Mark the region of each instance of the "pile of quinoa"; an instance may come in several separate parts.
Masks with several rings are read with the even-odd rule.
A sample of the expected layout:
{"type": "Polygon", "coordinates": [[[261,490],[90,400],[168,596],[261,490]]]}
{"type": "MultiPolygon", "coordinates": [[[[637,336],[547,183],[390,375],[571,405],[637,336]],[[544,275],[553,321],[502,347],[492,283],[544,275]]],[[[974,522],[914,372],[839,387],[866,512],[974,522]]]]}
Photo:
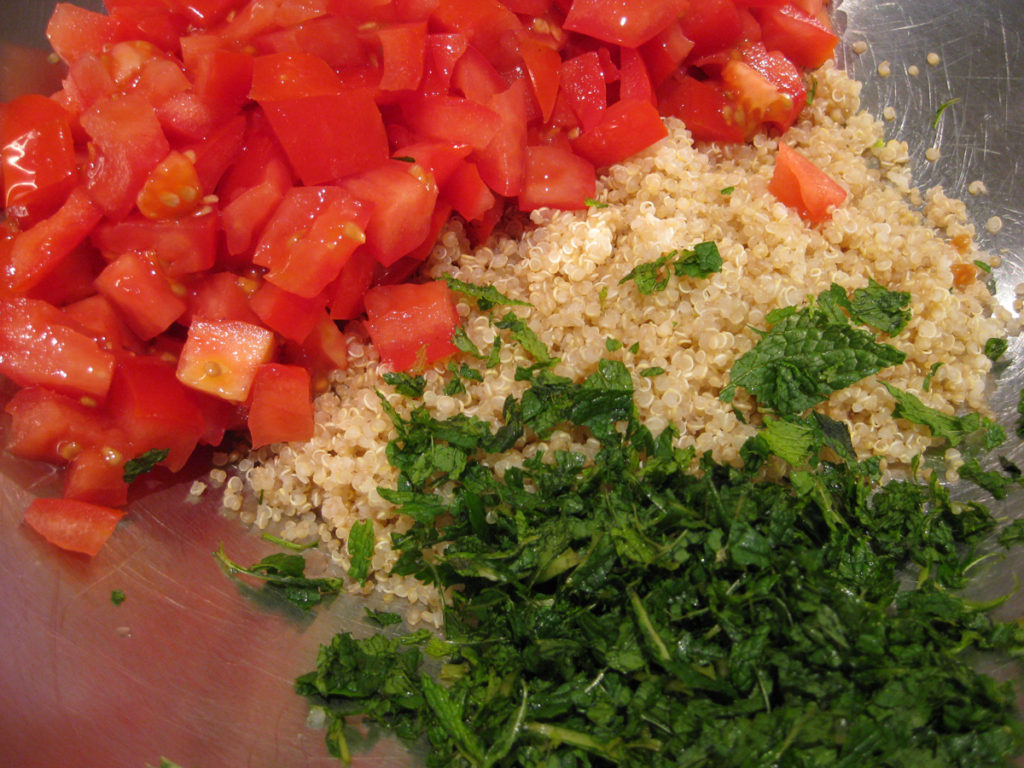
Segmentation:
{"type": "MultiPolygon", "coordinates": [[[[487,246],[472,250],[459,224],[453,223],[439,241],[426,268],[428,276],[452,275],[465,282],[491,286],[532,306],[514,308],[560,361],[553,372],[579,380],[593,371],[602,357],[621,359],[634,373],[635,399],[642,419],[653,432],[675,424],[681,445],[711,452],[717,461],[737,462],[740,448],[761,422],[751,399],[741,389],[733,405],[718,399],[734,361],[754,345],[771,309],[802,303],[834,282],[849,290],[868,285],[869,277],[891,290],[910,292],[912,319],[900,335],[884,340],[906,353],[906,361],[834,394],[820,409],[848,424],[855,449],[862,455],[880,455],[890,467],[907,463],[933,443],[928,431],[892,417],[893,401],[881,381],[917,394],[925,403],[950,414],[966,408],[986,413],[986,378],[992,363],[983,353],[986,339],[1018,334],[1020,321],[999,305],[981,278],[964,288],[953,287],[952,265],[991,257],[977,251],[964,204],[935,189],[922,192],[912,186],[906,143],[885,140],[882,122],[859,108],[860,84],[829,63],[817,73],[816,97],[783,139],[847,189],[848,198],[823,225],[810,226],[768,192],[779,139],[761,135],[746,145],[695,145],[682,123],[668,118],[669,137],[643,153],[609,170],[599,182],[597,204],[582,212],[538,211],[487,246]],[[665,290],[646,296],[621,279],[636,265],[707,240],[716,242],[724,263],[721,272],[704,279],[672,278],[665,290]],[[936,363],[940,363],[926,391],[922,385],[936,363]],[[639,375],[648,368],[664,368],[658,376],[639,375]],[[610,353],[605,340],[622,342],[610,353]]],[[[349,329],[350,366],[333,375],[330,389],[316,400],[316,435],[307,443],[268,446],[241,458],[225,489],[224,504],[245,522],[295,541],[318,539],[333,568],[347,571],[346,536],[356,521],[373,520],[377,541],[368,583],[351,589],[410,601],[409,621],[440,625],[438,595],[409,577],[391,576],[390,534],[409,526],[375,490],[395,483],[384,449],[395,431],[378,398],[378,390],[402,413],[411,405],[384,382],[376,353],[358,326],[349,329]]],[[[497,368],[482,368],[482,382],[465,381],[464,394],[442,394],[450,375],[440,366],[426,371],[425,404],[438,419],[462,412],[498,423],[506,396],[521,393],[526,385],[513,379],[516,365],[532,363],[516,344],[504,344],[497,368]]],[[[481,350],[489,347],[497,331],[471,300],[459,295],[459,311],[469,336],[481,350]]],[[[561,448],[594,452],[596,444],[575,444],[568,433],[557,432],[544,442],[527,442],[496,462],[499,470],[539,450],[561,448]]],[[[949,453],[954,473],[958,454],[949,453]]]]}

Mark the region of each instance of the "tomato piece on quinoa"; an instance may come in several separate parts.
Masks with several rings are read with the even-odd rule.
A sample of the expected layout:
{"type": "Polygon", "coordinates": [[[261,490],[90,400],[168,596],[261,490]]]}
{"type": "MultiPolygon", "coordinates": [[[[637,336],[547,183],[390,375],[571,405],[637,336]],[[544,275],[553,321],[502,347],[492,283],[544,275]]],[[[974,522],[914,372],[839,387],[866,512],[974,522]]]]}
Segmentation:
{"type": "Polygon", "coordinates": [[[450,357],[458,350],[451,339],[460,320],[450,289],[442,280],[418,284],[408,283],[375,286],[367,292],[364,299],[367,316],[367,329],[383,363],[398,372],[413,369],[450,357]]]}
{"type": "Polygon", "coordinates": [[[819,223],[829,218],[833,209],[845,201],[847,193],[840,185],[801,154],[780,141],[774,174],[769,184],[769,191],[782,202],[798,211],[802,217],[812,223],[819,223]]]}

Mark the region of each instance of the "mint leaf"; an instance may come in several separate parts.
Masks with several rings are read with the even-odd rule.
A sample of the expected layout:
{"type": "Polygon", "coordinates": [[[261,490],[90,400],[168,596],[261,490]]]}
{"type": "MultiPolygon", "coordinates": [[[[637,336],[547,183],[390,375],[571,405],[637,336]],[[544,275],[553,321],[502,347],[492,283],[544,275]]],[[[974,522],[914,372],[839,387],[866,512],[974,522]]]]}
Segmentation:
{"type": "Polygon", "coordinates": [[[373,523],[369,520],[359,520],[351,527],[346,545],[350,557],[349,576],[361,584],[365,584],[368,577],[371,565],[375,541],[373,523]]]}
{"type": "Polygon", "coordinates": [[[482,311],[486,311],[498,305],[525,306],[532,306],[529,302],[513,299],[503,294],[491,285],[481,286],[462,281],[446,273],[442,278],[448,285],[451,290],[461,293],[476,300],[478,306],[482,311]]]}
{"type": "Polygon", "coordinates": [[[932,435],[946,440],[950,446],[957,446],[969,435],[985,427],[989,430],[992,436],[985,439],[988,444],[998,440],[998,435],[989,428],[990,421],[973,412],[958,416],[951,416],[924,404],[916,395],[899,389],[887,383],[883,383],[887,390],[896,401],[893,416],[927,427],[932,435]]]}
{"type": "Polygon", "coordinates": [[[399,624],[403,620],[400,614],[392,612],[375,610],[368,607],[364,607],[364,620],[372,626],[379,628],[399,624]]]}
{"type": "Polygon", "coordinates": [[[400,394],[406,397],[417,398],[422,397],[425,391],[426,381],[425,377],[421,375],[415,375],[404,372],[385,372],[382,378],[400,394]]]}
{"type": "Polygon", "coordinates": [[[508,313],[494,324],[499,328],[509,331],[528,354],[539,363],[546,365],[554,362],[546,346],[529,326],[520,318],[512,312],[508,313]]]}
{"type": "Polygon", "coordinates": [[[908,308],[911,297],[909,293],[891,291],[869,278],[869,287],[854,289],[850,304],[851,317],[854,322],[869,326],[890,336],[898,334],[910,320],[911,314],[908,308]]]}
{"type": "Polygon", "coordinates": [[[987,340],[984,346],[984,355],[993,362],[997,362],[1008,349],[1008,343],[1006,339],[993,337],[987,340]]]}
{"type": "Polygon", "coordinates": [[[667,288],[669,280],[669,268],[676,277],[706,278],[713,273],[721,271],[723,263],[716,244],[710,241],[697,244],[692,250],[672,251],[653,261],[636,265],[628,274],[619,281],[620,285],[632,280],[642,294],[649,295],[667,288]]]}
{"type": "Polygon", "coordinates": [[[140,476],[151,471],[162,461],[166,459],[169,454],[169,449],[151,449],[137,457],[126,461],[124,465],[123,476],[124,482],[129,484],[133,482],[140,476]]]}

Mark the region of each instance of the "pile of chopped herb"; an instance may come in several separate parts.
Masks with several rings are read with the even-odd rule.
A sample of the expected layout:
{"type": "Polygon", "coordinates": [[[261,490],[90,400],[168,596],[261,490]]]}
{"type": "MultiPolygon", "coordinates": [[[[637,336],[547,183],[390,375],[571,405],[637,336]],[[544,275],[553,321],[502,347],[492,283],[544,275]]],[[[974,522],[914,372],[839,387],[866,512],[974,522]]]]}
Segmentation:
{"type": "MultiPolygon", "coordinates": [[[[348,761],[346,718],[362,714],[411,742],[428,741],[427,766],[744,766],[885,766],[923,768],[1005,766],[1024,749],[1024,726],[1015,705],[1015,688],[977,671],[979,654],[1018,655],[1024,651],[1024,624],[991,619],[997,600],[979,604],[962,593],[983,546],[995,546],[997,522],[983,503],[954,501],[934,476],[884,480],[876,459],[858,460],[845,425],[808,409],[836,389],[902,359],[858,324],[892,335],[907,323],[906,297],[873,284],[848,296],[835,286],[804,307],[781,312],[755,348],[737,362],[725,400],[741,385],[758,400],[765,426],[744,446],[742,467],[726,466],[678,446],[674,429],[654,435],[637,418],[631,374],[622,363],[606,360],[582,383],[553,375],[546,350],[528,350],[538,364],[517,373],[530,384],[520,399],[509,397],[499,426],[463,414],[439,421],[420,402],[403,415],[381,397],[398,433],[387,455],[400,474],[396,487],[379,490],[415,523],[391,542],[401,556],[392,572],[438,586],[446,597],[444,639],[424,630],[405,634],[339,635],[320,650],[315,669],[297,680],[297,690],[328,714],[327,744],[332,753],[348,761]],[[544,437],[558,427],[594,436],[602,446],[594,459],[569,450],[538,454],[499,475],[492,460],[527,436],[544,437]],[[765,480],[759,469],[775,456],[790,466],[782,482],[765,480]]],[[[974,416],[942,417],[909,393],[890,388],[898,412],[952,446],[977,433],[989,449],[1004,437],[998,426],[974,416]]],[[[232,571],[268,579],[278,588],[304,587],[301,562],[288,558],[248,569],[227,562],[232,571]]],[[[982,472],[978,464],[974,482],[996,493],[1017,482],[1019,473],[982,472]]],[[[1008,548],[1024,540],[1019,520],[1003,528],[997,543],[1008,548]]],[[[371,530],[362,544],[349,542],[355,578],[362,577],[359,551],[372,549],[371,530]]],[[[533,339],[511,313],[495,323],[520,338],[533,339]]],[[[396,614],[368,612],[368,622],[379,629],[401,622],[396,614]]],[[[419,399],[424,390],[401,381],[406,396],[419,399]]]]}

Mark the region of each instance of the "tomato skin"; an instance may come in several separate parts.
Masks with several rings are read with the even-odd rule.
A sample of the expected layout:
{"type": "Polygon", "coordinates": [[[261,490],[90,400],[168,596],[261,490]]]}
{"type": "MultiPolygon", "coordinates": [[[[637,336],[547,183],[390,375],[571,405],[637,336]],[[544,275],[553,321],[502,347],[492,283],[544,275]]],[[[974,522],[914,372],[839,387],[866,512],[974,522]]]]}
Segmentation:
{"type": "Polygon", "coordinates": [[[726,118],[732,107],[721,83],[716,81],[700,81],[686,74],[680,79],[670,78],[659,91],[659,107],[662,113],[677,117],[685,123],[695,141],[717,141],[729,143],[739,143],[746,139],[745,129],[726,118]]]}
{"type": "Polygon", "coordinates": [[[270,363],[259,367],[254,377],[249,407],[248,424],[253,449],[274,443],[310,440],[314,433],[314,421],[309,370],[301,366],[270,363]]]}
{"type": "Polygon", "coordinates": [[[668,135],[657,109],[650,102],[624,99],[613,104],[607,108],[601,122],[592,130],[572,141],[573,150],[597,167],[608,166],[621,161],[642,150],[668,135]]]}
{"type": "Polygon", "coordinates": [[[120,28],[116,20],[105,15],[68,3],[57,3],[46,28],[46,36],[57,55],[65,62],[70,64],[84,54],[98,50],[120,38],[120,28]]]}
{"type": "Polygon", "coordinates": [[[155,221],[136,214],[115,223],[103,221],[92,232],[91,240],[111,261],[119,255],[131,250],[150,253],[171,278],[204,272],[214,266],[216,256],[219,221],[215,214],[187,217],[179,219],[155,221]]]}
{"type": "Polygon", "coordinates": [[[130,251],[123,254],[105,268],[95,280],[96,289],[118,308],[128,325],[138,337],[147,341],[166,330],[186,312],[187,306],[183,300],[184,287],[177,293],[161,268],[149,256],[136,252],[130,251]]]}
{"type": "Polygon", "coordinates": [[[61,307],[61,312],[68,319],[68,324],[84,332],[95,340],[104,349],[112,351],[126,350],[132,352],[139,353],[143,351],[141,343],[128,328],[110,301],[103,295],[94,293],[79,300],[61,307]]]}
{"type": "Polygon", "coordinates": [[[694,43],[693,56],[701,56],[730,48],[741,40],[744,29],[743,20],[733,0],[703,0],[691,4],[681,19],[682,33],[694,43]]]}
{"type": "Polygon", "coordinates": [[[795,208],[802,217],[812,223],[820,223],[831,217],[831,210],[845,201],[847,193],[840,185],[801,154],[780,141],[775,170],[768,187],[769,191],[788,206],[795,208]]]}
{"type": "Polygon", "coordinates": [[[762,31],[762,41],[768,49],[779,51],[795,64],[808,69],[814,69],[820,67],[834,55],[834,51],[839,39],[822,21],[791,3],[779,7],[764,9],[758,16],[762,31]]]}
{"type": "Polygon", "coordinates": [[[558,51],[550,45],[534,36],[523,34],[519,40],[519,52],[526,64],[534,96],[540,111],[541,121],[547,124],[553,111],[560,83],[561,58],[558,51]]]}
{"type": "Polygon", "coordinates": [[[425,137],[458,145],[465,144],[477,149],[485,149],[502,125],[501,116],[485,106],[466,98],[446,95],[432,96],[416,95],[402,101],[402,111],[406,122],[413,131],[425,137]]]}
{"type": "Polygon", "coordinates": [[[644,43],[660,32],[686,9],[689,0],[573,0],[563,25],[565,29],[584,34],[605,42],[634,48],[644,43]]]}
{"type": "Polygon", "coordinates": [[[518,200],[520,210],[531,210],[542,207],[548,207],[569,210],[581,210],[586,208],[586,199],[594,197],[596,188],[596,171],[590,162],[570,151],[554,146],[532,146],[527,148],[527,168],[526,181],[518,200]]]}
{"type": "Polygon", "coordinates": [[[84,405],[82,399],[59,393],[42,386],[26,386],[15,393],[7,403],[4,410],[10,417],[10,423],[5,435],[7,450],[19,457],[58,464],[65,464],[84,447],[90,445],[122,445],[124,439],[115,433],[112,422],[105,411],[93,405],[84,405]]]}
{"type": "Polygon", "coordinates": [[[37,498],[29,504],[24,516],[25,523],[49,542],[65,550],[95,556],[113,533],[124,512],[114,508],[71,499],[37,498]]]}
{"type": "Polygon", "coordinates": [[[192,323],[180,355],[176,374],[179,381],[189,387],[228,401],[241,403],[247,400],[254,375],[258,366],[272,360],[276,346],[273,332],[253,324],[236,321],[217,321],[197,320],[192,323]]]}
{"type": "Polygon", "coordinates": [[[592,130],[601,122],[607,103],[607,97],[605,79],[600,59],[596,52],[590,51],[562,62],[560,73],[561,90],[577,119],[582,131],[592,130]]]}
{"type": "Polygon", "coordinates": [[[4,110],[0,138],[5,207],[24,224],[33,222],[52,213],[61,205],[79,181],[69,114],[54,100],[36,94],[27,94],[13,99],[4,110]]]}
{"type": "Polygon", "coordinates": [[[382,63],[382,72],[378,87],[384,91],[412,90],[417,88],[423,76],[426,45],[427,24],[423,22],[409,22],[383,26],[374,31],[381,47],[382,63]]]}
{"type": "Polygon", "coordinates": [[[95,340],[68,325],[60,311],[43,301],[25,298],[0,297],[0,372],[21,386],[40,385],[73,396],[89,396],[100,402],[106,397],[114,367],[114,355],[100,348],[95,340]]]}
{"type": "Polygon", "coordinates": [[[383,363],[396,371],[403,371],[426,365],[449,357],[458,351],[451,339],[460,321],[451,292],[442,280],[418,284],[406,283],[375,286],[363,296],[367,314],[366,326],[383,363]]]}
{"type": "Polygon", "coordinates": [[[492,96],[488,103],[489,108],[501,117],[500,127],[486,147],[473,153],[472,157],[482,178],[492,190],[505,197],[515,197],[521,190],[525,173],[527,106],[529,96],[528,87],[523,79],[517,79],[506,89],[492,96]]]}
{"type": "Polygon", "coordinates": [[[444,95],[448,94],[456,64],[467,50],[468,42],[465,36],[460,33],[431,33],[426,36],[424,72],[421,82],[420,91],[425,95],[444,95]]]}

